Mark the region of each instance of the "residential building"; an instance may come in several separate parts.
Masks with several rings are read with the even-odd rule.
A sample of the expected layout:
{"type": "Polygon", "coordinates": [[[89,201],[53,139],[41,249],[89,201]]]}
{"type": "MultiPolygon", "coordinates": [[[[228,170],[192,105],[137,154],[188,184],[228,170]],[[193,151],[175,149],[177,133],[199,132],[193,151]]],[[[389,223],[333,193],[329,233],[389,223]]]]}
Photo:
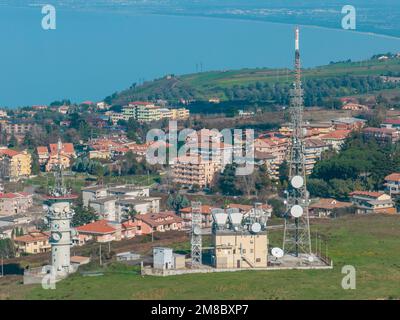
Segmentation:
{"type": "Polygon", "coordinates": [[[162,232],[174,230],[181,230],[183,225],[183,219],[175,214],[176,213],[169,211],[165,211],[167,212],[153,213],[138,215],[134,216],[134,222],[136,226],[136,234],[139,235],[150,234],[154,232],[162,232]]]}
{"type": "Polygon", "coordinates": [[[391,195],[396,195],[400,194],[400,173],[393,173],[385,177],[385,184],[384,184],[388,193],[391,195]]]}
{"type": "Polygon", "coordinates": [[[343,105],[342,110],[359,111],[365,111],[369,110],[368,106],[363,105],[355,103],[347,103],[343,105]]]}
{"type": "Polygon", "coordinates": [[[395,129],[399,131],[400,131],[400,119],[385,119],[381,124],[381,126],[382,128],[395,129]]]}
{"type": "Polygon", "coordinates": [[[344,129],[338,129],[336,130],[331,132],[325,135],[321,136],[321,140],[327,145],[329,145],[331,149],[336,151],[340,151],[346,139],[350,134],[352,130],[344,129]]]}
{"type": "Polygon", "coordinates": [[[5,148],[0,148],[0,178],[7,180],[13,181],[17,181],[21,178],[25,177],[29,177],[31,174],[31,169],[32,159],[30,154],[26,150],[22,151],[16,151],[11,149],[5,148]]]}
{"type": "Polygon", "coordinates": [[[14,242],[16,247],[17,254],[34,254],[46,252],[51,252],[51,246],[49,242],[49,233],[37,231],[32,231],[34,232],[30,232],[26,235],[21,236],[14,238],[14,242]]]}
{"type": "MultiPolygon", "coordinates": [[[[211,211],[212,207],[208,205],[202,205],[201,207],[202,223],[202,228],[210,228],[212,225],[213,220],[212,218],[211,211]]],[[[189,228],[191,227],[192,217],[192,207],[186,207],[181,209],[180,208],[179,214],[180,216],[183,220],[183,227],[185,228],[189,228]]]]}
{"type": "Polygon", "coordinates": [[[311,174],[313,169],[315,165],[321,158],[322,153],[330,149],[330,147],[327,143],[320,139],[316,139],[310,138],[312,139],[306,139],[305,142],[305,165],[306,173],[307,175],[311,174]]]}
{"type": "Polygon", "coordinates": [[[367,139],[373,139],[377,141],[378,143],[382,143],[393,144],[399,141],[400,137],[400,132],[395,129],[381,128],[377,128],[369,127],[364,129],[363,130],[363,136],[367,139]]]}
{"type": "Polygon", "coordinates": [[[49,172],[53,170],[54,166],[59,164],[60,161],[63,169],[67,169],[70,168],[71,160],[76,157],[76,154],[73,143],[61,143],[61,151],[59,155],[58,148],[58,144],[51,144],[47,147],[45,146],[41,146],[37,147],[36,151],[38,155],[39,163],[42,166],[44,166],[46,171],[49,172]]]}
{"type": "Polygon", "coordinates": [[[171,119],[174,120],[185,120],[189,119],[190,113],[190,112],[188,109],[184,108],[178,108],[176,109],[170,109],[171,113],[172,111],[172,115],[171,119]]]}
{"type": "Polygon", "coordinates": [[[310,204],[309,209],[309,215],[311,218],[315,217],[319,218],[328,217],[332,217],[335,213],[337,211],[340,209],[345,209],[350,208],[354,205],[350,202],[342,202],[335,199],[326,198],[322,198],[317,201],[317,202],[310,204]]]}
{"type": "Polygon", "coordinates": [[[265,153],[273,155],[276,159],[277,163],[281,164],[287,157],[287,153],[289,149],[289,139],[286,137],[279,137],[275,135],[270,136],[272,137],[264,138],[259,138],[254,140],[254,151],[256,152],[265,153]]]}
{"type": "Polygon", "coordinates": [[[356,213],[361,214],[380,213],[384,213],[391,214],[396,213],[391,196],[381,192],[358,191],[354,191],[349,194],[351,202],[353,203],[356,208],[356,213]]]}
{"type": "Polygon", "coordinates": [[[116,241],[120,241],[122,238],[122,229],[121,224],[112,222],[105,220],[99,220],[94,222],[81,226],[76,227],[77,234],[74,238],[74,243],[78,245],[82,245],[89,241],[93,241],[102,243],[107,242],[116,241]]]}
{"type": "Polygon", "coordinates": [[[0,216],[4,216],[20,214],[26,213],[28,209],[32,207],[33,203],[33,195],[25,192],[21,192],[19,193],[0,193],[0,216]]]}
{"type": "Polygon", "coordinates": [[[259,165],[260,166],[265,166],[267,172],[270,179],[275,181],[279,179],[279,169],[281,162],[277,160],[277,157],[269,153],[260,152],[256,150],[254,154],[255,158],[255,164],[259,165]]]}
{"type": "Polygon", "coordinates": [[[365,125],[367,121],[363,119],[356,118],[350,117],[339,117],[341,118],[332,119],[331,122],[335,129],[340,130],[349,130],[353,131],[354,130],[358,131],[362,129],[365,125]]]}
{"type": "Polygon", "coordinates": [[[183,156],[175,159],[175,160],[172,166],[172,170],[173,182],[181,185],[190,187],[195,185],[201,188],[207,187],[213,184],[214,180],[215,174],[220,171],[220,163],[211,159],[209,160],[205,160],[200,156],[183,156]]]}

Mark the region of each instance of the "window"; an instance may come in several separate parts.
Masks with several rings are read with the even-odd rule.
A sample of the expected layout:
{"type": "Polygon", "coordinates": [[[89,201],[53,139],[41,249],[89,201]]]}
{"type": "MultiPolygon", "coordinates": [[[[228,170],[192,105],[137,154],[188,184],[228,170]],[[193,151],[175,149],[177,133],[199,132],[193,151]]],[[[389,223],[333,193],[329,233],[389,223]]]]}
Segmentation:
{"type": "Polygon", "coordinates": [[[246,253],[246,249],[244,249],[242,250],[244,254],[246,253]]]}
{"type": "Polygon", "coordinates": [[[256,262],[261,262],[261,259],[260,258],[256,258],[256,262]]]}

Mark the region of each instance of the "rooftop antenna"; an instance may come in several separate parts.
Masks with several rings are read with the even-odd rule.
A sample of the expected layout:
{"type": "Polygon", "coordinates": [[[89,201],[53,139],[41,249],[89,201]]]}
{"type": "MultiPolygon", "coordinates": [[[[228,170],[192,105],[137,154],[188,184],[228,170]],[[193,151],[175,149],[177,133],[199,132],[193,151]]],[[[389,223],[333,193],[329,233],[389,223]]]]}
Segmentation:
{"type": "Polygon", "coordinates": [[[192,213],[191,244],[191,255],[192,265],[191,263],[192,268],[199,268],[202,264],[202,238],[201,231],[202,227],[201,202],[191,202],[192,213]]]}
{"type": "Polygon", "coordinates": [[[290,108],[292,135],[289,157],[289,185],[286,192],[287,198],[286,202],[287,206],[284,236],[283,250],[287,253],[299,257],[302,253],[311,255],[311,246],[308,207],[308,194],[306,186],[305,153],[303,119],[303,92],[301,78],[301,70],[299,40],[299,27],[295,28],[295,80],[292,88],[290,92],[291,99],[290,104],[290,108]]]}

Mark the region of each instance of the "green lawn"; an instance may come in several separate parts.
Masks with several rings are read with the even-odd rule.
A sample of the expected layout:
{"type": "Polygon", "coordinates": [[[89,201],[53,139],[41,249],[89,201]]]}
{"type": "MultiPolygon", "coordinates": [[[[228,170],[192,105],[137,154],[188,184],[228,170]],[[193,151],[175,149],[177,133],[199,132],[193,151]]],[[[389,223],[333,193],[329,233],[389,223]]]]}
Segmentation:
{"type": "MultiPolygon", "coordinates": [[[[96,277],[87,277],[77,274],[57,284],[57,290],[44,290],[39,287],[27,287],[23,297],[30,299],[382,299],[400,298],[400,215],[394,216],[365,216],[349,217],[313,223],[312,232],[318,231],[328,243],[329,253],[334,262],[334,270],[306,271],[248,271],[229,273],[186,275],[170,277],[141,277],[135,268],[115,265],[102,276],[96,277]],[[341,271],[342,265],[354,265],[357,272],[357,290],[344,290],[341,286],[342,275],[341,271]]],[[[186,249],[187,245],[183,244],[176,249],[186,249]]],[[[278,237],[274,234],[273,239],[279,242],[278,237]]]]}

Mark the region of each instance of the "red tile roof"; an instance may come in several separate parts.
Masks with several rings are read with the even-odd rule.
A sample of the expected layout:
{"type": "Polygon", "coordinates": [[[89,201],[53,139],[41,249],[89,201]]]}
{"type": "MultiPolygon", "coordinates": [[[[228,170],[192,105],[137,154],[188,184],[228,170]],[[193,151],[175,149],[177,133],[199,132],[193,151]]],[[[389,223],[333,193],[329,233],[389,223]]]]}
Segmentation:
{"type": "MultiPolygon", "coordinates": [[[[63,152],[67,154],[71,154],[75,153],[74,147],[72,143],[63,143],[62,146],[62,152],[63,152]]],[[[58,149],[58,144],[50,144],[50,152],[54,154],[55,153],[57,153],[58,149]]]]}
{"type": "Polygon", "coordinates": [[[167,212],[162,212],[155,214],[153,213],[136,215],[134,218],[135,221],[142,221],[152,227],[154,227],[162,225],[167,225],[173,223],[180,223],[184,220],[178,216],[173,212],[169,211],[165,211],[167,212]]]}
{"type": "Polygon", "coordinates": [[[385,180],[390,181],[400,181],[400,173],[393,173],[385,177],[385,180]]]}
{"type": "Polygon", "coordinates": [[[379,192],[362,191],[354,191],[349,194],[350,196],[357,195],[370,197],[374,198],[378,198],[380,196],[384,194],[385,193],[379,192]]]}
{"type": "MultiPolygon", "coordinates": [[[[204,214],[211,214],[211,211],[212,207],[208,205],[202,205],[201,208],[201,213],[204,214]]],[[[192,211],[192,207],[185,207],[180,210],[181,213],[191,213],[192,211]]]]}
{"type": "Polygon", "coordinates": [[[349,130],[340,129],[333,131],[327,134],[322,136],[321,138],[322,140],[327,139],[341,140],[346,138],[350,133],[351,131],[349,130]]]}
{"type": "Polygon", "coordinates": [[[85,233],[102,234],[107,234],[115,232],[116,230],[114,227],[110,226],[107,220],[100,220],[81,226],[80,226],[75,229],[79,232],[85,233]]]}
{"type": "Polygon", "coordinates": [[[14,238],[14,241],[28,243],[37,241],[48,240],[49,236],[49,233],[47,232],[30,232],[29,234],[21,236],[14,238]]]}
{"type": "Polygon", "coordinates": [[[48,148],[44,146],[38,146],[37,148],[37,152],[38,154],[45,153],[47,154],[48,152],[48,148]]]}
{"type": "Polygon", "coordinates": [[[0,155],[6,155],[10,157],[13,157],[19,154],[20,154],[20,152],[10,149],[0,149],[0,155]]]}
{"type": "Polygon", "coordinates": [[[400,125],[400,119],[387,119],[382,123],[387,124],[391,124],[400,125]]]}
{"type": "Polygon", "coordinates": [[[321,198],[319,201],[309,206],[311,207],[310,208],[332,209],[339,208],[351,207],[352,205],[352,203],[348,202],[341,202],[334,199],[328,198],[327,199],[321,198]]]}

